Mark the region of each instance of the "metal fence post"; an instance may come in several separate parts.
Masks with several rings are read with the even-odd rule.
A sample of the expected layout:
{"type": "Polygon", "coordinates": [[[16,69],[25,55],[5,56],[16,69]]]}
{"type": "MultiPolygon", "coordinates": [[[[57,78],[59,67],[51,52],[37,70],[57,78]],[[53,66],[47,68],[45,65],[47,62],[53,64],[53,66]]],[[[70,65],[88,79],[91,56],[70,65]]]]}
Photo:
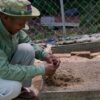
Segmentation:
{"type": "Polygon", "coordinates": [[[63,36],[65,36],[66,32],[65,19],[64,9],[64,5],[63,0],[60,0],[61,12],[62,20],[63,32],[63,36]]]}

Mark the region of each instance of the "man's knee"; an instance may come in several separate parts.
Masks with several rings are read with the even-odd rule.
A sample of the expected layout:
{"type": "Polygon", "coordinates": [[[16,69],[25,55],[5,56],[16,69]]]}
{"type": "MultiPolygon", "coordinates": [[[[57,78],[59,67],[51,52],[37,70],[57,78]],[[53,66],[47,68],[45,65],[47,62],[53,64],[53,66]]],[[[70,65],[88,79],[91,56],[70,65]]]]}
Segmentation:
{"type": "Polygon", "coordinates": [[[1,85],[0,86],[0,100],[11,100],[19,95],[21,91],[22,84],[20,82],[12,81],[5,80],[1,81],[4,83],[1,85]]]}
{"type": "Polygon", "coordinates": [[[23,43],[18,45],[18,50],[19,52],[23,52],[33,54],[35,53],[34,48],[28,43],[23,43]]]}
{"type": "Polygon", "coordinates": [[[10,88],[10,93],[12,94],[13,98],[17,97],[21,92],[22,84],[18,82],[13,82],[11,87],[10,88]]]}
{"type": "Polygon", "coordinates": [[[19,44],[17,49],[16,50],[16,51],[13,56],[10,62],[12,64],[19,64],[26,65],[30,65],[34,62],[35,56],[35,51],[33,47],[28,43],[21,43],[23,44],[19,44]]]}

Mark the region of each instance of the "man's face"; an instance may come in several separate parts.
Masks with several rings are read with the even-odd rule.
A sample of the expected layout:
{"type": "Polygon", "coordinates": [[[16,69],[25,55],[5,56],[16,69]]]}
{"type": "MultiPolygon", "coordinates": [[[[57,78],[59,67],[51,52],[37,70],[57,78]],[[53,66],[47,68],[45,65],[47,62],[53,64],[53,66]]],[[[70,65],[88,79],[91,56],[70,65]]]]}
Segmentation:
{"type": "Polygon", "coordinates": [[[27,19],[25,19],[19,18],[21,19],[9,17],[8,18],[6,22],[7,23],[6,26],[7,29],[12,35],[16,33],[20,30],[25,27],[25,23],[27,22],[27,19]]]}

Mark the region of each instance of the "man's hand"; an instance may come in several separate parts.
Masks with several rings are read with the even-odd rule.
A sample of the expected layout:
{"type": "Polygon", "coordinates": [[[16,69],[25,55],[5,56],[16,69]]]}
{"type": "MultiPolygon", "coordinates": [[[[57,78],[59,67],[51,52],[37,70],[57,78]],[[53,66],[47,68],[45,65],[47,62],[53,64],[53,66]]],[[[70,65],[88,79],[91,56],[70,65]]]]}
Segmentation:
{"type": "Polygon", "coordinates": [[[47,64],[45,66],[45,75],[48,76],[52,76],[55,72],[58,67],[59,67],[60,63],[60,60],[59,62],[53,61],[55,63],[47,64]]]}
{"type": "Polygon", "coordinates": [[[61,61],[60,60],[60,59],[55,56],[52,56],[52,61],[53,65],[57,68],[59,67],[61,61]]]}
{"type": "Polygon", "coordinates": [[[57,66],[58,65],[59,67],[60,63],[60,59],[53,55],[54,54],[49,54],[49,53],[45,56],[44,60],[48,63],[52,63],[57,66]]]}
{"type": "Polygon", "coordinates": [[[57,68],[55,68],[53,64],[46,64],[45,67],[45,75],[48,76],[52,76],[55,72],[57,68]]]}
{"type": "Polygon", "coordinates": [[[54,54],[49,54],[49,53],[44,57],[44,61],[48,62],[47,63],[45,66],[45,72],[47,73],[44,73],[48,76],[52,76],[55,72],[58,67],[59,67],[60,63],[60,59],[53,55],[54,54]]]}
{"type": "Polygon", "coordinates": [[[46,54],[43,60],[47,62],[48,63],[52,63],[52,54],[48,53],[49,54],[46,54]]]}

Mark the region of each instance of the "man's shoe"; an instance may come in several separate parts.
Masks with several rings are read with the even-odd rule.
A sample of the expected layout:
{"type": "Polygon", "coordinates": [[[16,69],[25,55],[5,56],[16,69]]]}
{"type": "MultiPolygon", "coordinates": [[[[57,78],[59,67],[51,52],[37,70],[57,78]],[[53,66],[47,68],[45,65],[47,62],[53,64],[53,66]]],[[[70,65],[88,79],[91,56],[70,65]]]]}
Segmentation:
{"type": "Polygon", "coordinates": [[[39,100],[39,97],[35,95],[33,91],[27,88],[25,88],[23,87],[19,96],[13,100],[39,100]]]}

